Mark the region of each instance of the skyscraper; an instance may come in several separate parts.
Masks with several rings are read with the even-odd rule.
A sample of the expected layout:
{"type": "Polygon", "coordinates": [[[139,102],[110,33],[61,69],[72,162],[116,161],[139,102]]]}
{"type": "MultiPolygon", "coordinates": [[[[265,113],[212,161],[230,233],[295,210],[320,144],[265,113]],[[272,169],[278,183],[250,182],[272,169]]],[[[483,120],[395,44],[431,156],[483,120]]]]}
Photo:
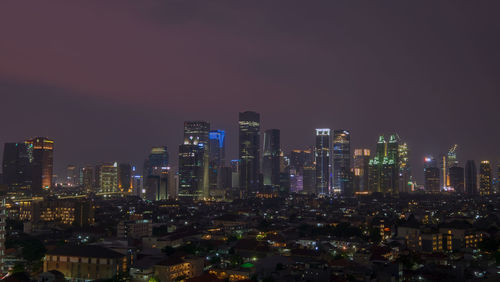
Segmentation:
{"type": "Polygon", "coordinates": [[[118,188],[120,192],[125,193],[131,193],[132,191],[132,168],[130,164],[122,163],[118,165],[118,188]]]}
{"type": "Polygon", "coordinates": [[[180,197],[192,197],[199,199],[208,198],[209,194],[209,188],[210,140],[210,124],[205,121],[186,121],[184,124],[184,143],[179,148],[179,177],[180,181],[179,194],[180,197]]]}
{"type": "Polygon", "coordinates": [[[426,157],[424,160],[424,165],[425,191],[433,193],[437,193],[441,191],[440,186],[440,169],[438,168],[436,160],[432,157],[426,157]]]}
{"type": "Polygon", "coordinates": [[[387,144],[386,154],[383,159],[382,168],[382,173],[381,180],[382,178],[381,188],[383,193],[392,194],[397,194],[399,191],[399,170],[398,166],[399,162],[399,151],[398,153],[399,145],[397,135],[393,134],[389,136],[389,141],[387,144]]]}
{"type": "Polygon", "coordinates": [[[480,195],[488,195],[492,194],[492,190],[491,187],[492,183],[491,174],[491,168],[490,161],[486,160],[482,160],[480,164],[479,177],[479,191],[480,195]]]}
{"type": "Polygon", "coordinates": [[[470,195],[478,194],[477,193],[477,171],[476,167],[475,162],[474,160],[469,160],[466,162],[465,171],[465,192],[470,195]]]}
{"type": "Polygon", "coordinates": [[[225,165],[225,130],[211,130],[209,134],[209,151],[210,155],[209,162],[209,182],[210,190],[218,188],[222,188],[222,172],[221,174],[222,169],[225,165]]]}
{"type": "Polygon", "coordinates": [[[248,111],[239,113],[239,164],[240,174],[239,178],[240,184],[240,188],[245,195],[251,195],[256,193],[260,187],[259,188],[260,158],[260,115],[255,112],[248,111]]]}
{"type": "Polygon", "coordinates": [[[275,191],[279,190],[280,182],[280,152],[281,154],[280,145],[280,131],[277,129],[270,129],[265,131],[264,136],[264,141],[263,160],[262,164],[263,182],[264,186],[273,190],[271,191],[275,191]]]}
{"type": "Polygon", "coordinates": [[[408,192],[412,192],[411,189],[411,183],[410,181],[411,177],[411,173],[409,161],[409,149],[407,143],[400,143],[398,147],[399,175],[399,192],[408,193],[408,192]]]}
{"type": "MultiPolygon", "coordinates": [[[[291,191],[299,193],[304,192],[304,168],[307,167],[314,170],[314,155],[313,151],[308,149],[309,150],[294,150],[290,152],[290,177],[291,191]]],[[[312,187],[308,187],[308,193],[314,194],[315,186],[314,184],[312,187]]],[[[310,186],[311,181],[307,182],[310,186]]]]}
{"type": "Polygon", "coordinates": [[[118,165],[115,161],[114,163],[105,163],[98,166],[99,174],[99,179],[98,177],[99,185],[99,193],[113,193],[118,192],[118,165]]]}
{"type": "Polygon", "coordinates": [[[353,166],[354,170],[353,187],[355,193],[367,193],[369,190],[368,182],[369,184],[369,172],[370,150],[368,149],[354,149],[354,154],[353,166]]]}
{"type": "Polygon", "coordinates": [[[449,167],[448,171],[449,177],[449,187],[453,188],[454,191],[458,193],[464,193],[465,186],[464,181],[465,180],[464,169],[463,167],[459,167],[457,163],[454,164],[456,165],[449,167]]]}
{"type": "Polygon", "coordinates": [[[151,175],[160,175],[162,169],[166,169],[169,165],[169,157],[168,152],[166,146],[161,146],[157,147],[153,147],[151,150],[149,155],[144,164],[144,177],[151,175]]]}
{"type": "Polygon", "coordinates": [[[39,194],[50,189],[52,186],[53,164],[53,157],[54,141],[44,137],[36,137],[25,142],[33,148],[32,176],[32,190],[33,194],[39,194]]]}
{"type": "Polygon", "coordinates": [[[350,166],[351,151],[350,148],[350,132],[346,130],[341,129],[339,130],[334,130],[333,135],[333,186],[334,190],[346,195],[353,195],[352,185],[352,181],[350,166]]]}
{"type": "Polygon", "coordinates": [[[86,166],[80,169],[80,185],[83,187],[85,191],[89,192],[93,191],[95,181],[94,178],[94,168],[91,166],[86,166]]]}
{"type": "Polygon", "coordinates": [[[31,193],[32,179],[33,145],[23,142],[19,143],[4,143],[3,161],[2,165],[3,171],[3,181],[8,187],[9,191],[24,194],[31,193]]]}
{"type": "Polygon", "coordinates": [[[66,180],[67,184],[71,186],[78,185],[78,181],[79,179],[78,174],[78,170],[76,166],[74,165],[68,165],[66,171],[66,180]]]}
{"type": "Polygon", "coordinates": [[[329,194],[330,190],[330,129],[326,128],[321,129],[316,129],[315,157],[316,169],[316,194],[320,195],[324,195],[329,194]]]}
{"type": "Polygon", "coordinates": [[[374,156],[370,159],[369,164],[369,188],[370,192],[380,192],[378,193],[384,192],[383,185],[383,168],[384,160],[387,154],[387,143],[383,135],[380,135],[376,146],[376,150],[374,156]]]}

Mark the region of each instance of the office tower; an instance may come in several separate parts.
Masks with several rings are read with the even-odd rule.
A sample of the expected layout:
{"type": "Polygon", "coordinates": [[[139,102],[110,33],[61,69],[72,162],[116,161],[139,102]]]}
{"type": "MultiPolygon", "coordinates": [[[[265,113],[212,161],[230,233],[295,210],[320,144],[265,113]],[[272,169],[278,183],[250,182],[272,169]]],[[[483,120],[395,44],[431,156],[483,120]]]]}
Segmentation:
{"type": "Polygon", "coordinates": [[[230,166],[231,168],[232,177],[232,181],[231,184],[232,188],[239,188],[240,182],[240,177],[239,160],[231,160],[230,166]]]}
{"type": "Polygon", "coordinates": [[[182,198],[200,199],[204,198],[202,177],[203,173],[204,153],[203,147],[199,145],[197,141],[193,142],[189,139],[184,141],[186,143],[179,146],[179,187],[178,196],[182,198]]]}
{"type": "Polygon", "coordinates": [[[411,174],[409,160],[409,149],[407,143],[400,143],[398,147],[399,175],[399,192],[407,193],[412,192],[411,186],[412,186],[410,179],[411,174]]]}
{"type": "Polygon", "coordinates": [[[269,129],[264,132],[264,140],[263,159],[262,163],[263,183],[266,188],[269,188],[273,191],[277,191],[280,186],[280,172],[281,168],[280,161],[280,152],[280,131],[277,129],[269,129]]]}
{"type": "Polygon", "coordinates": [[[481,161],[480,165],[479,174],[479,194],[482,195],[488,195],[492,194],[491,183],[492,185],[491,176],[491,168],[490,161],[486,160],[482,161],[481,161]]]}
{"type": "Polygon", "coordinates": [[[500,193],[500,163],[498,163],[497,166],[497,178],[496,193],[500,193]]]}
{"type": "Polygon", "coordinates": [[[121,193],[131,193],[132,191],[132,166],[129,164],[125,164],[123,163],[118,165],[118,188],[121,193]]]}
{"type": "Polygon", "coordinates": [[[27,194],[31,192],[32,182],[32,174],[31,176],[33,157],[33,146],[23,142],[21,143],[5,143],[4,146],[2,167],[3,169],[3,183],[8,186],[9,191],[23,194],[27,194]]]}
{"type": "Polygon", "coordinates": [[[239,178],[240,183],[239,187],[246,196],[254,195],[258,191],[260,183],[259,184],[260,162],[260,116],[257,112],[246,111],[246,112],[239,113],[239,170],[240,173],[239,178]]]}
{"type": "Polygon", "coordinates": [[[344,195],[351,195],[353,194],[351,178],[350,161],[351,156],[350,145],[350,132],[346,130],[334,130],[333,133],[333,185],[334,191],[338,192],[344,195]]]}
{"type": "Polygon", "coordinates": [[[470,195],[478,194],[477,193],[477,169],[474,160],[469,160],[466,162],[465,171],[465,192],[470,195]]]}
{"type": "Polygon", "coordinates": [[[225,130],[211,130],[209,133],[209,152],[210,156],[209,161],[209,184],[210,190],[220,188],[222,179],[221,170],[225,165],[225,130]]]}
{"type": "Polygon", "coordinates": [[[454,164],[456,165],[449,167],[448,171],[449,177],[449,187],[453,188],[454,191],[458,193],[464,193],[464,189],[465,185],[464,183],[465,177],[464,172],[464,168],[458,166],[458,162],[454,164]]]}
{"type": "Polygon", "coordinates": [[[155,201],[166,200],[168,197],[169,179],[169,175],[170,167],[166,167],[168,168],[163,169],[157,174],[153,175],[149,175],[145,180],[146,181],[144,194],[143,197],[147,200],[151,201],[155,201]]]}
{"type": "Polygon", "coordinates": [[[369,188],[370,192],[384,192],[383,188],[383,168],[384,160],[387,154],[387,143],[385,140],[384,136],[380,135],[378,140],[375,153],[373,157],[369,160],[369,188]]]}
{"type": "MultiPolygon", "coordinates": [[[[304,189],[304,167],[308,166],[309,167],[314,167],[314,155],[313,150],[307,149],[309,150],[294,150],[290,152],[289,162],[290,169],[289,167],[290,173],[290,186],[291,192],[296,193],[301,193],[304,189]]],[[[314,189],[309,193],[313,194],[315,188],[314,189]]]]}
{"type": "Polygon", "coordinates": [[[91,166],[86,166],[80,169],[80,184],[83,188],[85,191],[89,192],[93,191],[95,181],[94,178],[94,168],[91,166]]]}
{"type": "Polygon", "coordinates": [[[314,164],[311,164],[311,165],[303,167],[303,178],[302,176],[303,182],[303,188],[301,193],[311,195],[316,194],[316,168],[314,164]]]}
{"type": "Polygon", "coordinates": [[[388,194],[397,194],[399,191],[399,170],[398,166],[399,162],[399,151],[398,153],[399,145],[397,136],[394,134],[389,136],[389,141],[387,144],[386,156],[384,156],[382,167],[382,173],[381,180],[382,178],[381,188],[383,193],[388,194]]]}
{"type": "Polygon", "coordinates": [[[160,175],[162,170],[166,169],[169,165],[169,157],[168,152],[166,146],[160,146],[158,147],[152,147],[149,155],[144,164],[144,174],[143,172],[144,177],[151,175],[160,175]]]}
{"type": "Polygon", "coordinates": [[[73,186],[78,185],[78,181],[79,179],[78,174],[78,170],[76,166],[74,165],[68,165],[66,169],[66,183],[71,186],[73,186]]]}
{"type": "Polygon", "coordinates": [[[458,166],[457,154],[458,146],[457,144],[454,144],[449,150],[446,156],[446,172],[445,185],[443,186],[450,187],[451,187],[450,171],[449,171],[451,167],[458,166]]]}
{"type": "Polygon", "coordinates": [[[326,128],[322,129],[316,129],[315,157],[316,167],[316,195],[324,195],[329,194],[330,190],[330,129],[326,128]]]}
{"type": "Polygon", "coordinates": [[[132,166],[132,194],[139,197],[144,198],[145,198],[144,180],[144,176],[137,170],[136,166],[132,166]]]}
{"type": "Polygon", "coordinates": [[[424,160],[424,170],[425,186],[425,190],[428,192],[435,193],[440,192],[440,170],[437,166],[437,164],[434,158],[432,157],[426,157],[424,160]]]}
{"type": "Polygon", "coordinates": [[[118,165],[115,161],[114,163],[105,163],[98,166],[99,174],[98,172],[99,177],[98,182],[99,180],[99,193],[114,193],[118,192],[118,165]]]}
{"type": "Polygon", "coordinates": [[[53,157],[54,141],[44,137],[37,137],[26,141],[27,144],[33,147],[32,177],[32,194],[39,194],[46,191],[52,187],[53,163],[53,157]]]}
{"type": "Polygon", "coordinates": [[[184,124],[184,143],[187,143],[196,145],[199,147],[195,151],[201,154],[201,167],[198,173],[198,184],[200,185],[201,193],[200,198],[208,198],[209,194],[209,173],[210,149],[209,145],[210,139],[210,123],[203,121],[185,121],[184,124]]]}
{"type": "Polygon", "coordinates": [[[353,166],[354,170],[354,177],[353,181],[354,187],[354,193],[359,193],[363,194],[369,192],[369,169],[370,153],[371,153],[369,149],[355,149],[354,152],[353,166]]]}

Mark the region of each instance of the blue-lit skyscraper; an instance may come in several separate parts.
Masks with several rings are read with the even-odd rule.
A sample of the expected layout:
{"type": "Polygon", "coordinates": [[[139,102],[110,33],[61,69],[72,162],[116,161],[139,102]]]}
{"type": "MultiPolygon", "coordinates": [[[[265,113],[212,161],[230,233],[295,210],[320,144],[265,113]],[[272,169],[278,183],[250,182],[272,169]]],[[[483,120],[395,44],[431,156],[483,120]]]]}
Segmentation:
{"type": "Polygon", "coordinates": [[[209,161],[209,184],[210,190],[220,188],[224,188],[221,185],[221,173],[222,169],[225,165],[225,130],[211,130],[209,133],[209,152],[210,156],[209,161]]]}
{"type": "Polygon", "coordinates": [[[352,186],[350,167],[350,160],[351,156],[350,147],[350,132],[346,130],[334,130],[333,135],[333,185],[334,191],[340,192],[341,194],[352,195],[353,191],[352,186]]]}

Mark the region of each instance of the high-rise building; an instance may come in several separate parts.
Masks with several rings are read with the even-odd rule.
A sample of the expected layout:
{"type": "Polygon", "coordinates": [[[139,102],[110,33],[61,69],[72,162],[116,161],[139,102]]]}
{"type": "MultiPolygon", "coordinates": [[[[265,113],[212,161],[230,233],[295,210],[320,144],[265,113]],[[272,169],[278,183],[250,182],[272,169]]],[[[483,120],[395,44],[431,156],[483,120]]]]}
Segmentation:
{"type": "Polygon", "coordinates": [[[248,196],[256,193],[260,187],[259,179],[260,167],[260,115],[255,112],[247,111],[239,113],[239,173],[240,171],[239,179],[240,183],[239,188],[242,190],[243,194],[248,196]]]}
{"type": "Polygon", "coordinates": [[[350,165],[351,154],[350,145],[350,132],[346,130],[341,129],[339,130],[334,130],[333,133],[333,181],[332,185],[335,192],[338,192],[345,195],[353,195],[352,185],[352,181],[350,165]]]}
{"type": "Polygon", "coordinates": [[[454,164],[456,165],[449,167],[448,171],[449,177],[449,182],[448,187],[453,188],[454,191],[458,193],[464,193],[465,185],[464,181],[465,181],[464,167],[459,167],[457,163],[454,164]]]}
{"type": "Polygon", "coordinates": [[[149,155],[144,164],[144,177],[151,175],[160,175],[162,171],[166,169],[169,165],[169,158],[168,151],[166,146],[161,146],[157,147],[153,147],[151,150],[149,155]]]}
{"type": "Polygon", "coordinates": [[[330,129],[326,128],[316,129],[315,157],[316,169],[316,195],[325,195],[330,193],[330,133],[330,129]]]}
{"type": "Polygon", "coordinates": [[[91,166],[86,166],[80,169],[80,185],[82,186],[85,191],[89,192],[93,191],[95,181],[94,178],[94,168],[91,166]]]}
{"type": "Polygon", "coordinates": [[[209,134],[209,151],[210,155],[209,162],[209,182],[210,190],[221,188],[222,176],[221,168],[225,167],[225,130],[211,130],[209,134]]]}
{"type": "MultiPolygon", "coordinates": [[[[455,144],[449,150],[446,156],[446,167],[445,176],[446,176],[444,179],[445,183],[444,187],[451,187],[455,188],[451,185],[451,181],[450,168],[453,167],[457,167],[458,165],[457,154],[458,146],[459,145],[455,144]]],[[[454,172],[457,172],[456,168],[454,172]]]]}
{"type": "Polygon", "coordinates": [[[409,149],[407,143],[400,143],[398,147],[399,175],[399,192],[406,193],[412,192],[411,172],[410,168],[409,159],[409,149]]]}
{"type": "Polygon", "coordinates": [[[66,171],[66,182],[68,185],[73,186],[78,185],[79,179],[78,170],[76,166],[74,165],[68,165],[66,171]]]}
{"type": "Polygon", "coordinates": [[[33,148],[32,176],[32,194],[39,194],[50,189],[52,186],[53,164],[53,159],[54,141],[44,137],[36,137],[25,142],[33,148]]]}
{"type": "Polygon", "coordinates": [[[201,199],[208,198],[209,194],[209,184],[210,148],[210,124],[205,121],[186,121],[184,124],[184,144],[180,145],[179,150],[179,178],[180,182],[179,193],[179,197],[191,197],[197,199],[201,199]]]}
{"type": "Polygon", "coordinates": [[[99,178],[98,177],[99,184],[99,193],[114,193],[118,192],[118,165],[115,161],[114,163],[105,163],[98,166],[99,174],[98,172],[99,178]]]}
{"type": "Polygon", "coordinates": [[[390,136],[387,145],[386,155],[383,160],[382,169],[382,181],[381,186],[383,193],[390,194],[397,194],[399,191],[399,170],[398,166],[399,162],[399,151],[398,153],[399,146],[398,137],[394,134],[390,136]]]}
{"type": "Polygon", "coordinates": [[[465,192],[470,195],[478,194],[477,193],[477,169],[474,160],[469,160],[466,162],[465,171],[465,192]]]}
{"type": "Polygon", "coordinates": [[[314,164],[310,164],[312,165],[307,165],[303,167],[303,178],[302,176],[303,182],[303,186],[302,193],[304,194],[313,195],[311,194],[316,194],[316,168],[314,164]]]}
{"type": "Polygon", "coordinates": [[[27,194],[31,193],[32,181],[33,146],[34,145],[23,142],[21,143],[5,143],[4,147],[2,169],[3,167],[3,183],[8,186],[9,191],[23,194],[27,194]]]}
{"type": "Polygon", "coordinates": [[[118,190],[123,193],[132,193],[132,167],[130,164],[122,163],[118,165],[118,190]]]}
{"type": "Polygon", "coordinates": [[[273,192],[278,190],[280,186],[280,155],[281,151],[280,146],[280,130],[276,129],[269,129],[264,132],[264,145],[262,167],[263,183],[266,188],[271,188],[273,192]]]}
{"type": "Polygon", "coordinates": [[[354,173],[353,184],[355,193],[365,193],[369,192],[369,169],[370,153],[371,153],[369,149],[354,149],[354,156],[353,165],[354,173]]]}
{"type": "Polygon", "coordinates": [[[185,144],[179,145],[179,188],[178,194],[179,198],[203,199],[204,198],[202,177],[203,173],[204,153],[204,148],[197,143],[189,140],[185,140],[185,144]]]}
{"type": "MultiPolygon", "coordinates": [[[[289,157],[290,163],[290,188],[292,192],[297,193],[305,192],[304,189],[304,167],[310,167],[314,168],[314,155],[313,150],[307,149],[309,150],[294,150],[290,152],[290,159],[289,157]]],[[[313,186],[311,192],[309,193],[314,194],[315,187],[313,186]]]]}
{"type": "Polygon", "coordinates": [[[491,176],[491,168],[490,161],[486,160],[482,160],[480,164],[479,175],[479,194],[482,195],[488,195],[492,194],[491,183],[492,185],[491,176]]]}
{"type": "Polygon", "coordinates": [[[497,178],[496,193],[499,193],[500,195],[500,163],[498,163],[497,166],[497,178]]]}
{"type": "Polygon", "coordinates": [[[387,154],[387,143],[383,135],[380,135],[376,146],[376,150],[374,156],[370,159],[369,164],[369,188],[370,192],[380,192],[378,193],[384,192],[383,185],[383,169],[384,159],[387,154]]]}
{"type": "Polygon", "coordinates": [[[427,192],[436,193],[441,191],[440,186],[440,169],[438,168],[436,160],[433,157],[429,156],[424,159],[424,169],[425,189],[427,192]]]}

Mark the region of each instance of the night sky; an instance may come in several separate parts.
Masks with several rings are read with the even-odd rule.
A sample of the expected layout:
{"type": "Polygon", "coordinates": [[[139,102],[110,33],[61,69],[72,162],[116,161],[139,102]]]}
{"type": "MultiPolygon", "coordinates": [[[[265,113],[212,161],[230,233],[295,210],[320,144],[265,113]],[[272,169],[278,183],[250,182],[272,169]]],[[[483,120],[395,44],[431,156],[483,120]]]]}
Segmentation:
{"type": "Polygon", "coordinates": [[[180,1],[9,1],[0,3],[0,143],[18,141],[33,136],[47,136],[56,140],[55,162],[56,172],[62,172],[67,164],[94,164],[99,161],[124,161],[141,165],[152,145],[168,145],[172,161],[177,162],[177,147],[182,141],[183,120],[210,120],[213,129],[227,129],[228,159],[237,158],[237,120],[239,111],[252,110],[261,113],[262,129],[279,128],[282,133],[282,146],[285,151],[314,144],[314,128],[323,127],[350,129],[352,133],[352,148],[363,147],[374,149],[378,134],[396,132],[410,144],[413,174],[421,181],[423,156],[428,153],[438,156],[455,143],[460,144],[459,159],[483,159],[500,160],[500,1],[180,1]]]}

